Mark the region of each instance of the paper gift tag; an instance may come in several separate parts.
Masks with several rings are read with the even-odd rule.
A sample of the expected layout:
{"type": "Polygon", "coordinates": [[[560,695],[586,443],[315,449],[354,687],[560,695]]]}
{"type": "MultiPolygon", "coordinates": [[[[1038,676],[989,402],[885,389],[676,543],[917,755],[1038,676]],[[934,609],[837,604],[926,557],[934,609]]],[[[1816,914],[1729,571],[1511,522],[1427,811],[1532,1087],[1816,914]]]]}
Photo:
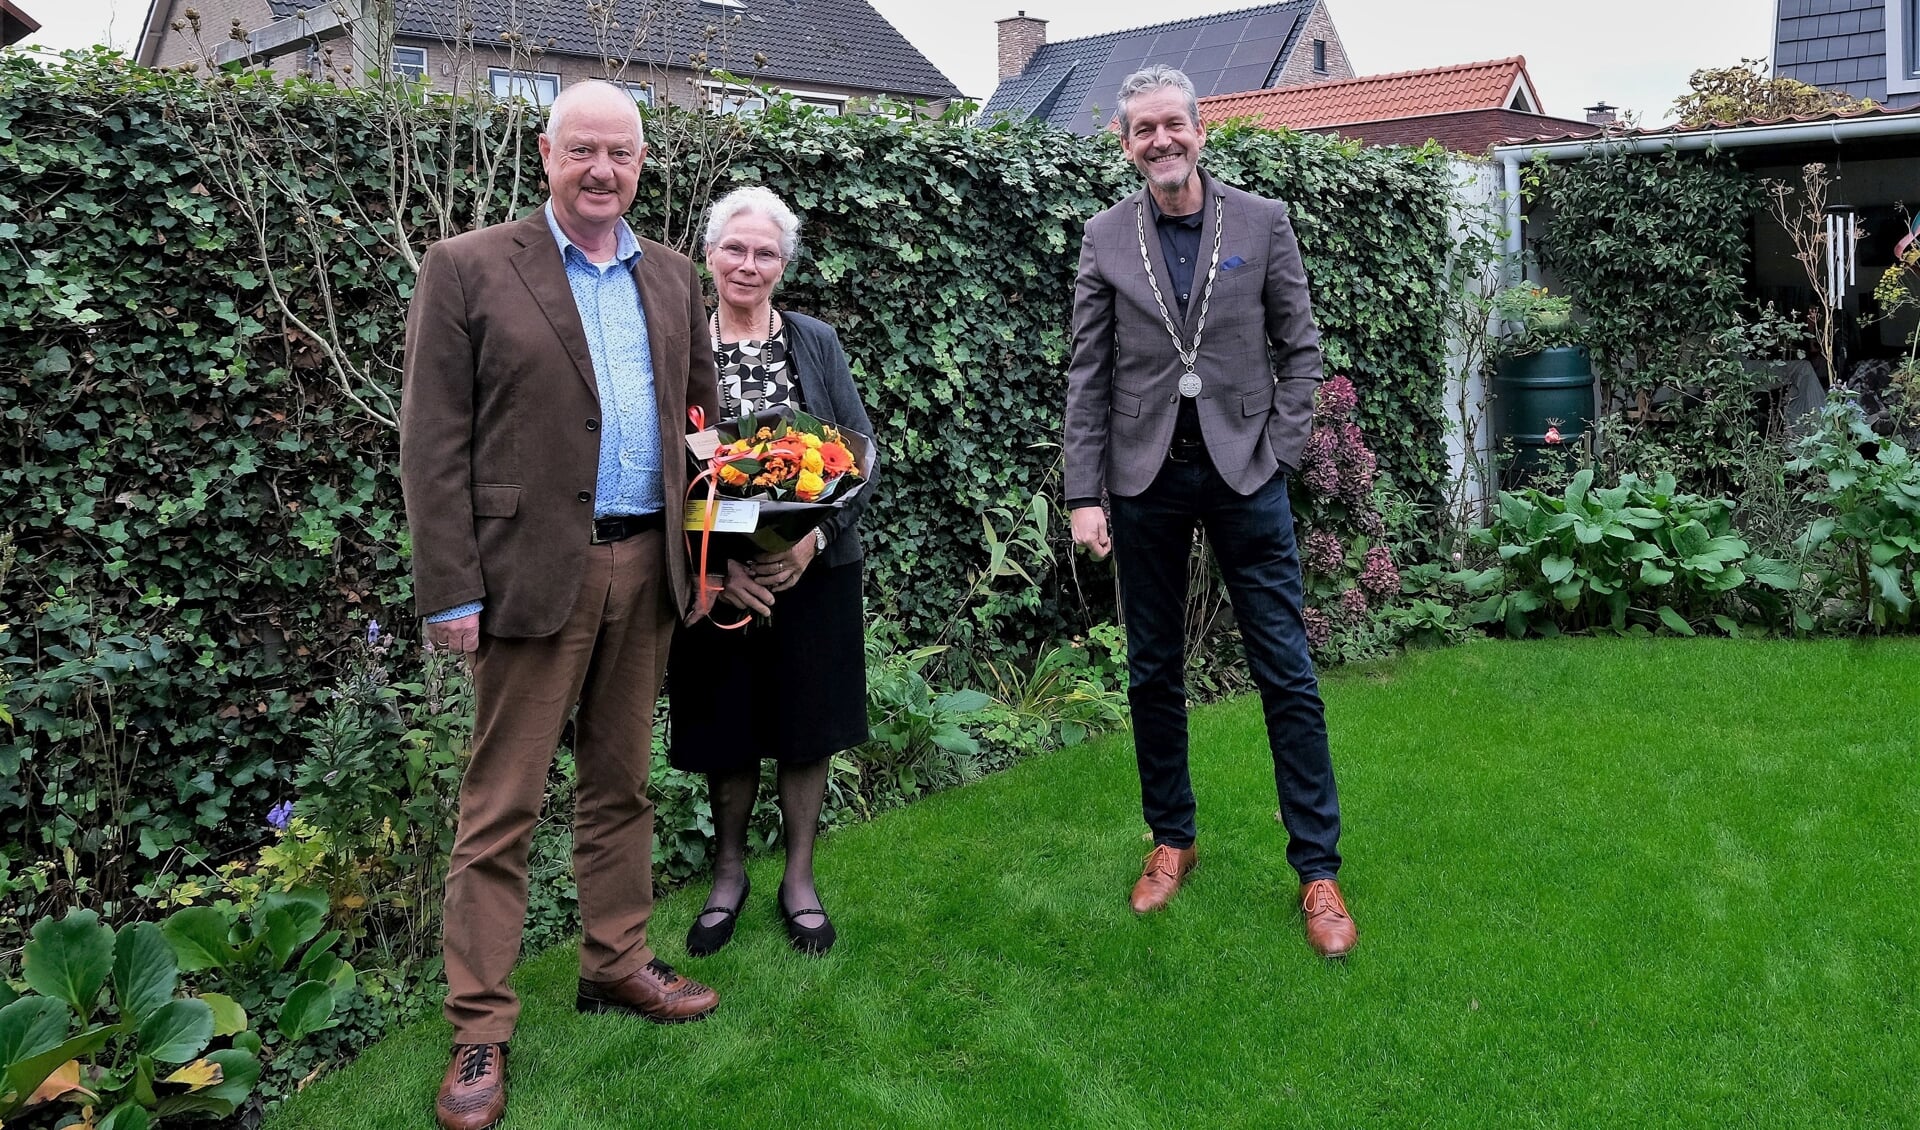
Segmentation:
{"type": "Polygon", "coordinates": [[[709,462],[720,443],[718,431],[711,428],[686,435],[686,443],[694,459],[701,464],[709,462]]]}
{"type": "MultiPolygon", "coordinates": [[[[735,533],[753,533],[758,526],[760,502],[752,500],[719,500],[713,527],[714,532],[735,533]]],[[[698,532],[705,529],[708,502],[704,500],[689,500],[686,509],[683,529],[698,532]]]]}

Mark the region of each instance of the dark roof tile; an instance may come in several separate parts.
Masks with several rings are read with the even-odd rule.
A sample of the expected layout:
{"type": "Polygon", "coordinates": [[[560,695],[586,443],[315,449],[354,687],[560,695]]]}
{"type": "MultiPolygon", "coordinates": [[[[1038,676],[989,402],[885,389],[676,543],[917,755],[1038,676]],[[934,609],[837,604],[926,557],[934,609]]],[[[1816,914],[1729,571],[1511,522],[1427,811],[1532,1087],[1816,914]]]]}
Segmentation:
{"type": "MultiPolygon", "coordinates": [[[[709,47],[702,30],[740,15],[741,23],[731,30],[729,63],[736,74],[802,85],[811,82],[930,99],[960,98],[959,89],[865,0],[739,0],[739,6],[724,8],[694,0],[669,0],[670,17],[648,30],[630,26],[612,33],[622,40],[614,52],[642,65],[687,67],[689,54],[709,47]],[[759,51],[769,58],[764,69],[756,71],[750,60],[759,51]],[[641,30],[648,32],[630,54],[625,46],[641,30]]],[[[553,53],[592,58],[603,57],[603,49],[578,0],[396,0],[396,26],[400,35],[453,41],[458,35],[455,18],[472,18],[476,43],[492,44],[512,24],[533,44],[554,38],[553,53]]],[[[276,17],[286,17],[301,7],[317,7],[292,0],[268,0],[276,17]]]]}
{"type": "Polygon", "coordinates": [[[1289,0],[1259,7],[1049,43],[1038,49],[1022,75],[1003,80],[983,109],[983,117],[1041,118],[1056,126],[1086,135],[1104,129],[1112,118],[1114,93],[1125,76],[1150,63],[1163,63],[1182,69],[1194,80],[1199,97],[1266,87],[1278,75],[1280,64],[1293,51],[1316,0],[1289,0]],[[1035,75],[1050,76],[1063,73],[1047,102],[1035,93],[1035,75]]]}

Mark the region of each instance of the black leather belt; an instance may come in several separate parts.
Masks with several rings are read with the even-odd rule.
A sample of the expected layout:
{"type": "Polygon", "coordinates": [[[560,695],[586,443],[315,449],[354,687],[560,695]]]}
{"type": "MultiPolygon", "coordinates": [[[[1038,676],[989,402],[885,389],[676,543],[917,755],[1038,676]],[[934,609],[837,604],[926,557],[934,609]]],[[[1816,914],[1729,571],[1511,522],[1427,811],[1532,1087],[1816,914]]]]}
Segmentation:
{"type": "Polygon", "coordinates": [[[1169,461],[1180,463],[1192,463],[1206,460],[1209,456],[1203,439],[1189,439],[1176,437],[1171,443],[1167,457],[1169,461]]]}
{"type": "Polygon", "coordinates": [[[646,531],[664,529],[664,520],[662,511],[639,516],[610,516],[594,520],[589,544],[607,544],[621,541],[646,531]]]}

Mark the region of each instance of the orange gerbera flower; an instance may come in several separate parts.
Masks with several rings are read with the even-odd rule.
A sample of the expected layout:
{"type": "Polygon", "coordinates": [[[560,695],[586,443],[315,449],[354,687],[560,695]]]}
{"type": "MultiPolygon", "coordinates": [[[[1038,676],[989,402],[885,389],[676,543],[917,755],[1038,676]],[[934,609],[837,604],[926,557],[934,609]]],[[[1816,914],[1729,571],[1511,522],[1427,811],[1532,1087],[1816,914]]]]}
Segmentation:
{"type": "Polygon", "coordinates": [[[851,471],[853,467],[852,455],[845,446],[837,442],[823,443],[817,450],[821,460],[823,474],[829,478],[851,471]]]}

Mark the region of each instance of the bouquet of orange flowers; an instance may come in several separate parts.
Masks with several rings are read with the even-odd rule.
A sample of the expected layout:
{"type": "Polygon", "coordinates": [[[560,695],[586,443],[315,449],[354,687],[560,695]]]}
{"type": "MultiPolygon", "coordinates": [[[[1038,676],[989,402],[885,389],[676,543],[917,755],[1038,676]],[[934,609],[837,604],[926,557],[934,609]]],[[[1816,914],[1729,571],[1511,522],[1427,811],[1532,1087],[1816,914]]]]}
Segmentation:
{"type": "Polygon", "coordinates": [[[684,528],[708,539],[721,535],[714,545],[721,557],[760,552],[779,552],[793,545],[866,487],[873,471],[875,455],[870,439],[789,407],[761,411],[688,437],[694,472],[684,528]],[[753,549],[738,544],[738,535],[746,535],[753,549]]]}
{"type": "Polygon", "coordinates": [[[709,463],[726,492],[735,497],[755,497],[755,491],[772,500],[795,500],[805,503],[829,503],[838,495],[852,490],[863,476],[840,430],[797,410],[791,419],[760,425],[757,419],[736,421],[731,430],[736,438],[720,443],[709,463]]]}
{"type": "Polygon", "coordinates": [[[683,529],[688,533],[688,549],[699,583],[691,619],[708,615],[724,580],[713,572],[716,561],[785,551],[867,487],[874,471],[875,451],[869,438],[834,426],[796,409],[780,406],[705,430],[696,410],[690,413],[698,430],[687,437],[693,472],[683,529]]]}

